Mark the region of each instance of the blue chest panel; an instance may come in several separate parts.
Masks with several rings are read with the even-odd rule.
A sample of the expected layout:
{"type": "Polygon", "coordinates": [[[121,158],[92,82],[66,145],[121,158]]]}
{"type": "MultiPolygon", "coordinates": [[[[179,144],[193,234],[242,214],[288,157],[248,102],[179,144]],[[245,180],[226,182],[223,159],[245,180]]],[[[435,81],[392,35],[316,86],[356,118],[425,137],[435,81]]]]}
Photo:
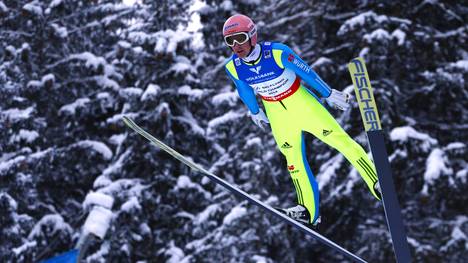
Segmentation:
{"type": "Polygon", "coordinates": [[[238,75],[239,79],[245,82],[250,85],[260,83],[274,79],[278,77],[283,73],[284,69],[280,68],[275,61],[272,52],[272,46],[270,42],[266,42],[261,44],[261,55],[260,62],[254,65],[247,64],[235,55],[233,57],[234,64],[238,75]]]}

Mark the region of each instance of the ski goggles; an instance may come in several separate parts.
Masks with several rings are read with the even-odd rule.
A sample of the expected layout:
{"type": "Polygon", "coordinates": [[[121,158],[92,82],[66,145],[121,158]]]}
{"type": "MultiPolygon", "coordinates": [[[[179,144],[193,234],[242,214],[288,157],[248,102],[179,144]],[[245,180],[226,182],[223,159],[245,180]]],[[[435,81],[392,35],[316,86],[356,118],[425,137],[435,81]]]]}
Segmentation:
{"type": "Polygon", "coordinates": [[[229,47],[233,47],[237,42],[240,45],[246,43],[250,38],[250,36],[245,32],[239,32],[241,33],[237,33],[230,35],[224,37],[225,42],[229,47]]]}

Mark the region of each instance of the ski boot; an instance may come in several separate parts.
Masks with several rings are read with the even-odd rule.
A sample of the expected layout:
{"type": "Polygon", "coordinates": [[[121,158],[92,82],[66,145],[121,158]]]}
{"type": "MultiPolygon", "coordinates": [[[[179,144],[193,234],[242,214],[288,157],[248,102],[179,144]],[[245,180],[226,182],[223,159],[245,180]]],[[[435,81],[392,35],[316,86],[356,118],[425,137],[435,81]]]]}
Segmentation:
{"type": "Polygon", "coordinates": [[[378,196],[381,201],[382,199],[382,194],[379,182],[377,181],[374,185],[373,187],[375,192],[378,196]]]}
{"type": "Polygon", "coordinates": [[[310,221],[310,214],[308,210],[303,206],[301,205],[297,205],[297,206],[289,208],[284,209],[282,208],[275,208],[286,215],[291,218],[313,229],[317,229],[318,225],[321,221],[321,217],[319,216],[312,224],[310,221]]]}

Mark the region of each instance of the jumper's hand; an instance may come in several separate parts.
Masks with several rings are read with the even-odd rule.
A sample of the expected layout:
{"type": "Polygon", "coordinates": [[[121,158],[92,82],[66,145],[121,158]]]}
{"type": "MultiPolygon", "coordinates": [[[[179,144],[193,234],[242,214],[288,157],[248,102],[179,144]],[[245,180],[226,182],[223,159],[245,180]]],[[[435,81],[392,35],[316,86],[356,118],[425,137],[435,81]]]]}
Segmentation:
{"type": "Polygon", "coordinates": [[[269,121],[267,117],[261,108],[260,110],[259,108],[259,112],[256,114],[251,114],[252,121],[263,130],[264,130],[264,126],[266,126],[266,123],[269,123],[269,121]]]}
{"type": "Polygon", "coordinates": [[[325,99],[328,104],[332,107],[340,110],[345,111],[350,107],[351,96],[349,94],[333,89],[329,97],[325,99]]]}

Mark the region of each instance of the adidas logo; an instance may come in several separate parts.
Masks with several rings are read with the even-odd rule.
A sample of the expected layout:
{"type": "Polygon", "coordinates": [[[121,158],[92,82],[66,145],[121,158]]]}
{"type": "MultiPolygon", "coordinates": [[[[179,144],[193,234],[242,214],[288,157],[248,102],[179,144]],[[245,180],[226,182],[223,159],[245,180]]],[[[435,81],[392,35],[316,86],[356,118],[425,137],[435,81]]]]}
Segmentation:
{"type": "Polygon", "coordinates": [[[332,133],[332,130],[325,130],[324,128],[323,132],[323,136],[327,136],[332,133]]]}
{"type": "Polygon", "coordinates": [[[280,147],[284,149],[291,148],[293,147],[287,142],[286,142],[280,147]]]}

